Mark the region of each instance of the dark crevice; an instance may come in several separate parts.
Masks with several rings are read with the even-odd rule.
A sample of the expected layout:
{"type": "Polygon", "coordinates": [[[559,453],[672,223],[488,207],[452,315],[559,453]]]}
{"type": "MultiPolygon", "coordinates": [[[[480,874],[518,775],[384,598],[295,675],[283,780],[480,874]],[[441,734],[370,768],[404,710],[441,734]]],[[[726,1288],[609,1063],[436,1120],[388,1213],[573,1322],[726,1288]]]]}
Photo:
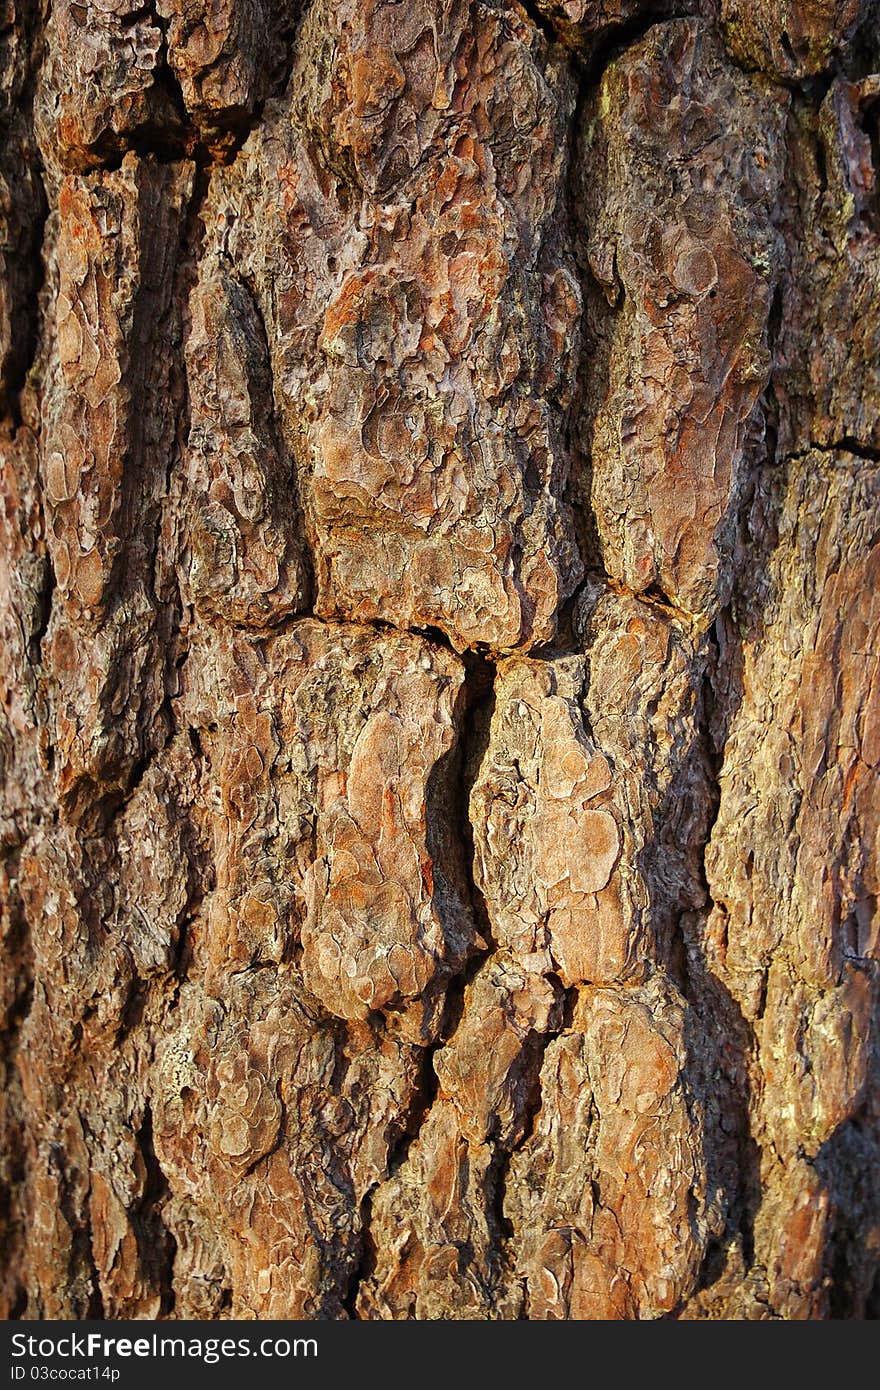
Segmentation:
{"type": "Polygon", "coordinates": [[[230,112],[218,126],[218,131],[231,137],[215,161],[224,165],[233,164],[250,135],[263,123],[267,103],[281,95],[287,87],[291,76],[295,55],[295,41],[301,19],[308,6],[300,0],[295,0],[288,8],[289,16],[285,24],[278,15],[279,28],[276,35],[281,50],[279,59],[268,80],[266,94],[254,103],[250,110],[240,108],[230,112]]]}
{"type": "Polygon", "coordinates": [[[465,679],[457,699],[454,716],[460,735],[451,752],[432,771],[425,794],[429,809],[427,824],[428,849],[434,865],[435,895],[441,905],[458,903],[470,915],[471,940],[476,939],[476,947],[471,946],[466,963],[446,985],[446,996],[440,1034],[445,1041],[452,1035],[460,1017],[464,990],[492,945],[492,930],[486,903],[478,884],[475,866],[475,846],[470,816],[470,795],[488,744],[489,727],[494,707],[495,664],[476,653],[468,652],[461,659],[465,668],[465,679]]]}
{"type": "Polygon", "coordinates": [[[491,923],[485,898],[479,885],[475,862],[476,850],[470,812],[470,798],[489,744],[491,722],[495,707],[496,668],[494,663],[476,653],[466,653],[464,659],[467,671],[465,688],[467,701],[461,740],[461,757],[454,809],[456,825],[460,827],[464,840],[465,875],[476,929],[490,950],[494,945],[491,923]]]}
{"type": "Polygon", "coordinates": [[[190,297],[195,286],[206,233],[202,214],[210,189],[210,170],[197,168],[181,233],[179,257],[174,276],[173,312],[181,316],[175,327],[176,349],[171,371],[170,394],[176,403],[173,432],[165,462],[165,474],[158,506],[151,563],[155,598],[162,618],[161,638],[165,667],[165,694],[156,722],[167,729],[166,744],[178,732],[175,700],[179,693],[182,672],[189,655],[189,624],[185,624],[186,609],[176,565],[168,579],[170,592],[162,594],[158,569],[163,521],[167,513],[174,506],[173,477],[184,474],[183,463],[188,446],[191,418],[189,387],[185,358],[185,346],[190,327],[190,297]]]}
{"type": "Polygon", "coordinates": [[[56,574],[48,550],[44,557],[42,583],[35,608],[33,629],[30,641],[30,646],[36,665],[41,659],[43,641],[47,634],[51,618],[54,596],[57,586],[56,574]]]}
{"type": "MultiPolygon", "coordinates": [[[[521,6],[532,23],[541,33],[550,45],[566,42],[554,26],[550,17],[541,12],[533,0],[520,0],[521,6]]],[[[577,54],[572,55],[577,61],[577,54]]]]}
{"type": "Polygon", "coordinates": [[[133,977],[128,987],[125,1001],[122,1008],[116,1033],[115,1044],[117,1048],[123,1044],[125,1037],[143,1021],[145,1015],[149,997],[148,985],[137,977],[133,977]]]}
{"type": "Polygon", "coordinates": [[[185,128],[189,120],[182,88],[170,61],[168,34],[171,20],[159,13],[153,0],[149,0],[143,8],[143,13],[150,18],[162,36],[161,51],[161,60],[154,78],[154,86],[169,102],[171,109],[176,115],[181,128],[185,128]]]}
{"type": "MultiPolygon", "coordinates": [[[[18,133],[22,166],[20,171],[7,170],[3,181],[12,206],[4,208],[5,273],[12,302],[13,324],[12,342],[3,367],[6,383],[0,386],[0,410],[6,408],[14,431],[22,424],[22,394],[33,369],[39,345],[40,327],[39,301],[45,283],[44,244],[49,205],[45,187],[45,170],[34,135],[34,103],[38,73],[43,56],[43,33],[35,32],[38,22],[35,7],[24,6],[16,13],[13,23],[23,17],[30,50],[25,78],[14,108],[20,129],[18,133]],[[23,213],[24,230],[19,248],[10,244],[17,222],[16,212],[23,213]],[[25,293],[19,297],[16,293],[16,272],[19,268],[25,277],[25,293]],[[17,197],[22,191],[31,198],[31,207],[16,208],[17,197]]],[[[5,146],[15,148],[13,130],[0,129],[0,158],[5,154],[5,146]]]]}
{"type": "Polygon", "coordinates": [[[417,1083],[406,1112],[395,1126],[386,1161],[386,1180],[396,1175],[406,1163],[410,1149],[418,1137],[438,1094],[439,1080],[433,1065],[434,1058],[444,1043],[439,1040],[424,1049],[420,1061],[420,1071],[417,1083]]]}
{"type": "Polygon", "coordinates": [[[34,958],[30,927],[18,887],[21,845],[4,851],[6,924],[1,947],[5,965],[14,965],[14,996],[7,1006],[0,1030],[0,1077],[5,1098],[0,1159],[0,1291],[8,1300],[10,1318],[23,1316],[27,1306],[27,1293],[21,1280],[22,1261],[21,1252],[26,1243],[26,1219],[18,1204],[19,1195],[28,1189],[28,1147],[26,1135],[26,1104],[19,1063],[23,1027],[30,1013],[34,990],[34,958]]]}
{"type": "Polygon", "coordinates": [[[871,181],[866,218],[875,233],[880,232],[880,97],[863,103],[861,126],[868,139],[871,153],[871,181]]]}
{"type": "Polygon", "coordinates": [[[829,443],[822,443],[811,441],[806,449],[788,455],[791,460],[803,459],[811,452],[828,453],[847,453],[868,462],[876,463],[880,461],[880,447],[872,446],[852,436],[844,435],[839,440],[829,443]]]}
{"type": "Polygon", "coordinates": [[[449,638],[443,630],[438,627],[430,625],[424,626],[415,625],[407,630],[433,644],[442,647],[448,651],[457,654],[449,638]]]}
{"type": "Polygon", "coordinates": [[[703,641],[704,666],[698,703],[699,747],[694,751],[702,762],[708,799],[706,820],[699,839],[698,887],[704,898],[704,907],[682,913],[675,924],[682,965],[678,981],[686,999],[685,1034],[690,1092],[704,1107],[709,1198],[724,1197],[725,1228],[708,1240],[693,1294],[708,1290],[722,1274],[727,1252],[738,1247],[746,1275],[755,1265],[754,1222],[761,1200],[761,1152],[753,1133],[751,1073],[756,1049],[754,1028],[706,952],[703,935],[706,922],[715,907],[706,867],[706,858],[721,808],[721,778],[729,732],[742,696],[742,637],[737,633],[728,609],[723,609],[703,641]]]}
{"type": "Polygon", "coordinates": [[[451,1040],[463,1016],[465,991],[494,949],[488,911],[474,872],[474,845],[469,809],[470,794],[486,750],[494,701],[494,665],[477,653],[464,654],[467,676],[460,698],[459,722],[460,734],[454,762],[440,777],[445,814],[429,816],[429,823],[447,820],[450,830],[464,839],[455,855],[450,844],[429,843],[437,877],[439,864],[445,863],[453,878],[460,877],[469,901],[474,927],[484,944],[469,956],[462,968],[447,982],[443,1010],[436,1041],[422,1050],[419,1076],[407,1111],[398,1122],[388,1150],[384,1178],[362,1199],[359,1253],[348,1280],[342,1304],[349,1317],[356,1318],[359,1292],[375,1266],[375,1249],[370,1233],[373,1193],[402,1170],[438,1096],[439,1079],[433,1063],[438,1052],[451,1040]]]}
{"type": "MultiPolygon", "coordinates": [[[[132,479],[124,503],[131,540],[120,548],[115,601],[118,608],[129,594],[133,572],[150,575],[154,639],[161,651],[159,660],[163,669],[164,693],[149,722],[137,727],[137,752],[111,769],[111,778],[100,782],[84,777],[78,781],[67,801],[68,816],[78,822],[83,833],[95,839],[112,833],[114,822],[135,797],[152,766],[173,737],[175,726],[173,699],[178,672],[187,652],[179,648],[183,607],[179,589],[165,592],[158,573],[163,513],[171,494],[172,478],[186,443],[189,407],[183,353],[184,323],[176,321],[179,306],[186,306],[196,271],[202,234],[200,212],[210,181],[205,171],[196,171],[192,191],[183,217],[167,300],[154,303],[162,288],[155,278],[156,268],[147,263],[143,268],[144,282],[137,296],[135,314],[149,325],[148,346],[135,365],[134,395],[139,398],[158,388],[150,376],[162,344],[169,344],[172,359],[165,388],[174,408],[174,424],[163,455],[155,467],[163,469],[159,486],[150,493],[150,472],[145,466],[146,444],[141,434],[145,422],[139,419],[129,452],[139,465],[129,470],[132,479]],[[132,542],[146,532],[147,552],[134,568],[130,551],[132,542]]],[[[112,680],[101,694],[109,728],[115,723],[111,707],[119,692],[112,680]]],[[[122,679],[126,664],[120,661],[112,679],[122,679]]],[[[161,259],[169,254],[167,246],[158,244],[155,252],[161,259]]]]}
{"type": "Polygon", "coordinates": [[[27,297],[28,305],[17,304],[15,318],[16,331],[14,337],[15,351],[8,369],[5,393],[13,430],[17,430],[23,422],[21,397],[33,369],[39,345],[40,326],[38,305],[45,274],[44,258],[41,252],[48,215],[48,205],[39,174],[35,175],[37,186],[36,203],[25,261],[30,280],[27,297]]]}
{"type": "Polygon", "coordinates": [[[141,20],[153,18],[155,22],[155,10],[151,4],[145,4],[119,16],[119,26],[123,31],[135,27],[141,20]]]}
{"type": "Polygon", "coordinates": [[[620,24],[609,26],[595,38],[583,62],[581,82],[581,95],[585,96],[593,88],[597,88],[607,67],[630,48],[641,42],[651,31],[679,20],[699,18],[699,4],[694,0],[693,3],[669,3],[662,15],[655,13],[642,14],[620,24]]]}
{"type": "Polygon", "coordinates": [[[316,592],[315,557],[307,537],[304,502],[300,480],[294,458],[287,446],[281,420],[270,336],[257,286],[245,275],[239,272],[239,279],[248,296],[252,320],[257,332],[259,349],[266,372],[267,417],[265,427],[276,457],[282,466],[283,476],[271,481],[278,486],[287,485],[287,496],[292,503],[297,546],[306,570],[304,578],[305,590],[302,595],[301,613],[311,612],[316,592]]]}
{"type": "Polygon", "coordinates": [[[396,1124],[389,1138],[384,1177],[372,1185],[360,1201],[360,1230],[357,1237],[357,1246],[345,1290],[339,1301],[350,1319],[358,1319],[357,1302],[364,1283],[372,1273],[376,1264],[376,1249],[371,1232],[372,1213],[374,1194],[383,1184],[391,1180],[405,1165],[410,1149],[418,1137],[437,1096],[439,1081],[432,1062],[443,1043],[439,1041],[423,1049],[420,1061],[420,1073],[407,1109],[396,1124]]]}
{"type": "Polygon", "coordinates": [[[872,1097],[877,1094],[877,1084],[880,1079],[880,1056],[876,1048],[876,1037],[870,1036],[871,1058],[862,1104],[842,1122],[807,1161],[817,1174],[828,1199],[829,1228],[825,1254],[825,1286],[828,1292],[827,1316],[833,1320],[874,1319],[880,1312],[876,1304],[876,1295],[880,1280],[880,1263],[875,1238],[880,1228],[880,1181],[876,1161],[876,1117],[872,1097]]]}
{"type": "Polygon", "coordinates": [[[131,1217],[138,1245],[141,1263],[147,1280],[160,1294],[160,1318],[173,1315],[175,1299],[173,1283],[173,1269],[177,1246],[175,1238],[162,1219],[163,1208],[170,1195],[170,1188],[155,1151],[151,1104],[147,1101],[137,1139],[145,1169],[145,1178],[141,1198],[131,1217]]]}
{"type": "Polygon", "coordinates": [[[364,1283],[372,1274],[376,1267],[376,1249],[371,1232],[372,1210],[374,1188],[371,1188],[360,1201],[360,1217],[359,1250],[349,1275],[347,1288],[341,1298],[341,1305],[350,1320],[359,1320],[357,1302],[364,1283]]]}
{"type": "Polygon", "coordinates": [[[503,1277],[506,1264],[511,1270],[514,1262],[510,1257],[512,1243],[515,1237],[515,1230],[505,1211],[505,1203],[510,1165],[514,1150],[496,1145],[491,1163],[487,1173],[484,1188],[488,1229],[494,1232],[490,1258],[490,1271],[497,1278],[503,1277]]]}
{"type": "Polygon", "coordinates": [[[515,1264],[515,1252],[511,1248],[516,1234],[505,1208],[508,1179],[513,1158],[535,1134],[543,1103],[541,1075],[548,1049],[553,1042],[571,1028],[574,1009],[577,999],[577,987],[565,989],[555,974],[545,976],[554,986],[557,993],[556,1005],[547,1030],[543,1032],[532,1031],[525,1039],[515,1066],[514,1088],[516,1097],[517,1124],[514,1135],[506,1142],[494,1141],[494,1151],[486,1182],[486,1201],[487,1219],[497,1238],[493,1248],[493,1259],[498,1277],[504,1272],[510,1278],[515,1264]]]}
{"type": "MultiPolygon", "coordinates": [[[[218,147],[196,133],[188,123],[173,127],[164,122],[148,123],[126,135],[124,143],[120,143],[114,135],[98,141],[89,149],[90,167],[93,171],[112,173],[120,170],[126,157],[131,154],[142,160],[148,159],[161,166],[174,166],[190,160],[198,170],[205,172],[232,163],[257,120],[256,116],[235,140],[218,147]]],[[[162,85],[171,94],[176,81],[168,68],[163,68],[157,78],[157,85],[162,85]]]]}
{"type": "Polygon", "coordinates": [[[687,621],[691,618],[689,614],[674,602],[659,582],[655,581],[645,589],[638,591],[628,591],[625,585],[619,586],[622,592],[631,592],[631,596],[637,599],[649,607],[672,617],[682,617],[687,621]]]}
{"type": "MultiPolygon", "coordinates": [[[[49,1142],[45,1154],[48,1169],[53,1173],[57,1184],[59,1211],[67,1226],[70,1235],[69,1284],[72,1306],[78,1317],[99,1320],[106,1318],[100,1286],[99,1274],[93,1253],[91,1228],[87,1217],[82,1217],[75,1204],[67,1171],[64,1166],[65,1153],[61,1145],[49,1142]]],[[[87,1197],[84,1206],[87,1211],[87,1197]]]]}
{"type": "Polygon", "coordinates": [[[582,86],[593,87],[597,85],[604,70],[616,57],[639,41],[651,29],[677,20],[700,17],[701,6],[698,0],[660,0],[647,14],[641,13],[621,22],[608,22],[595,29],[573,22],[554,22],[554,17],[541,11],[533,0],[521,0],[522,8],[550,45],[563,45],[582,78],[582,86]]]}
{"type": "Polygon", "coordinates": [[[179,985],[184,981],[192,964],[193,946],[191,926],[198,916],[205,899],[215,888],[215,873],[213,863],[200,844],[191,818],[182,818],[185,827],[184,834],[188,871],[186,906],[177,924],[177,936],[170,968],[179,985]]]}
{"type": "Polygon", "coordinates": [[[246,632],[253,635],[255,639],[273,638],[309,618],[328,627],[343,627],[350,630],[367,629],[393,637],[417,637],[451,654],[464,665],[467,671],[491,665],[491,658],[487,650],[480,648],[462,650],[456,647],[444,631],[436,626],[398,624],[383,618],[347,617],[344,612],[316,614],[311,610],[284,615],[280,620],[269,625],[262,625],[257,622],[239,623],[232,621],[228,623],[230,630],[246,632]]]}
{"type": "Polygon", "coordinates": [[[154,3],[127,17],[130,23],[147,16],[162,33],[162,60],[154,75],[153,92],[165,103],[165,110],[153,121],[148,121],[121,141],[113,133],[92,147],[90,153],[100,168],[110,171],[118,169],[129,152],[141,158],[151,157],[161,164],[177,163],[188,158],[204,170],[233,163],[251,134],[262,123],[267,102],[281,93],[287,85],[293,65],[294,43],[302,6],[294,4],[288,23],[281,23],[276,35],[280,51],[279,59],[266,81],[266,94],[249,107],[235,106],[215,113],[211,122],[201,129],[187,108],[180,82],[170,62],[168,35],[171,20],[157,13],[154,3]]]}
{"type": "Polygon", "coordinates": [[[176,405],[172,432],[162,464],[163,474],[155,499],[147,499],[152,525],[148,554],[143,568],[152,579],[152,597],[156,613],[156,636],[161,649],[164,668],[164,697],[149,726],[141,732],[141,752],[126,771],[125,784],[97,801],[103,813],[96,825],[98,835],[110,832],[115,821],[136,796],[154,762],[171,741],[175,730],[174,699],[179,670],[187,655],[186,646],[181,647],[182,599],[176,583],[172,593],[164,593],[158,572],[163,514],[171,496],[173,476],[187,443],[189,402],[183,353],[186,307],[195,278],[203,234],[201,211],[209,186],[209,174],[197,169],[181,229],[177,259],[173,270],[171,295],[153,330],[153,345],[171,339],[173,354],[167,392],[176,405]],[[174,322],[181,305],[185,321],[174,322]]]}
{"type": "MultiPolygon", "coordinates": [[[[764,452],[769,465],[774,466],[778,463],[781,416],[781,406],[772,372],[771,376],[758,409],[763,417],[764,437],[764,452]]],[[[775,285],[767,322],[767,342],[772,361],[776,363],[784,319],[784,294],[781,280],[775,285]]]]}
{"type": "Polygon", "coordinates": [[[776,360],[777,352],[780,342],[784,320],[784,295],[782,278],[780,278],[775,284],[768,314],[766,331],[768,348],[772,361],[776,360]]]}
{"type": "Polygon", "coordinates": [[[28,1296],[25,1288],[21,1285],[14,1300],[10,1306],[9,1316],[10,1320],[19,1320],[24,1318],[26,1314],[28,1306],[28,1296]]]}
{"type": "MultiPolygon", "coordinates": [[[[460,734],[454,763],[443,776],[445,805],[441,816],[429,816],[429,826],[442,819],[456,838],[456,845],[429,840],[429,850],[435,863],[435,876],[440,880],[439,865],[446,863],[452,880],[458,878],[469,908],[475,936],[482,941],[452,978],[447,981],[443,1010],[436,1042],[425,1050],[422,1060],[422,1076],[419,1091],[418,1122],[414,1130],[411,1116],[406,1128],[411,1142],[436,1097],[438,1083],[432,1062],[436,1052],[452,1038],[463,1015],[465,991],[494,947],[490,920],[484,897],[479,887],[474,864],[476,852],[470,815],[470,796],[488,743],[490,722],[494,706],[494,665],[479,656],[469,653],[468,672],[460,697],[460,734]]],[[[393,1162],[399,1166],[404,1151],[399,1143],[393,1162]]]]}
{"type": "MultiPolygon", "coordinates": [[[[745,61],[725,46],[728,61],[733,66],[750,75],[755,74],[792,94],[793,99],[814,111],[820,107],[840,69],[839,61],[835,60],[826,71],[815,73],[807,73],[800,77],[771,68],[762,68],[757,63],[745,61]]],[[[782,34],[781,45],[790,61],[798,62],[789,45],[786,49],[787,34],[782,34]]]]}

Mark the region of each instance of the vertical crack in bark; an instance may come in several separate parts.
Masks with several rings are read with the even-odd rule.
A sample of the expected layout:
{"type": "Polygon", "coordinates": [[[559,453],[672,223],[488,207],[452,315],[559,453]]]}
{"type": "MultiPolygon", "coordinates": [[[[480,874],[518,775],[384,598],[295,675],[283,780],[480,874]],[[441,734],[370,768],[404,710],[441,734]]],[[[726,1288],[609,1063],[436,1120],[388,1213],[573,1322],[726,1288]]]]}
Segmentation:
{"type": "MultiPolygon", "coordinates": [[[[15,303],[14,352],[5,403],[0,397],[0,407],[6,404],[14,431],[22,424],[21,398],[33,369],[39,343],[40,321],[40,300],[44,285],[44,243],[49,207],[45,184],[45,172],[34,134],[34,100],[37,76],[42,55],[42,35],[36,15],[26,7],[25,12],[29,49],[27,70],[16,111],[23,133],[18,153],[30,166],[31,188],[27,189],[27,178],[20,181],[11,176],[8,183],[4,177],[4,197],[13,203],[17,195],[29,192],[33,200],[29,213],[30,229],[21,259],[26,262],[30,273],[27,303],[15,303]]],[[[0,152],[4,145],[13,143],[13,130],[0,128],[0,152]]],[[[4,230],[8,237],[10,223],[14,228],[15,214],[4,218],[4,230]]],[[[13,211],[4,205],[4,215],[13,211]]],[[[17,249],[13,247],[10,253],[14,258],[17,249]]],[[[21,18],[16,12],[13,23],[21,18]]]]}
{"type": "MultiPolygon", "coordinates": [[[[761,1151],[753,1135],[752,1078],[756,1053],[754,1031],[731,992],[711,969],[702,945],[698,923],[707,919],[715,907],[704,862],[721,806],[721,773],[729,728],[736,708],[730,697],[742,689],[740,670],[741,643],[725,643],[725,660],[713,631],[705,639],[706,666],[702,681],[700,726],[711,799],[701,850],[701,878],[707,906],[698,914],[679,920],[678,927],[684,948],[685,977],[683,983],[689,1019],[688,1040],[695,1093],[707,1104],[717,1108],[709,1132],[710,1183],[716,1192],[725,1192],[727,1212],[724,1234],[710,1238],[693,1294],[710,1289],[723,1271],[726,1251],[734,1239],[740,1242],[744,1276],[748,1276],[754,1265],[754,1221],[761,1199],[761,1151]],[[733,1150],[724,1138],[733,1132],[733,1150]]],[[[715,628],[724,625],[730,634],[734,631],[727,608],[716,619],[715,628]]]]}
{"type": "Polygon", "coordinates": [[[263,352],[270,383],[271,405],[269,419],[264,422],[267,435],[279,458],[288,465],[287,485],[293,506],[296,538],[306,569],[303,605],[298,617],[313,613],[316,594],[315,555],[308,538],[303,491],[298,475],[296,462],[286,442],[279,414],[278,397],[279,386],[272,351],[272,346],[258,290],[249,277],[242,275],[242,282],[248,294],[260,337],[260,345],[263,352]]]}
{"type": "Polygon", "coordinates": [[[160,1295],[159,1317],[173,1317],[175,1301],[173,1274],[176,1246],[176,1239],[163,1220],[163,1207],[170,1194],[169,1184],[156,1155],[153,1139],[153,1123],[151,1103],[147,1101],[137,1139],[146,1173],[142,1195],[131,1216],[139,1247],[141,1263],[145,1274],[160,1295]]]}
{"type": "Polygon", "coordinates": [[[5,1001],[5,1016],[0,1027],[0,1059],[4,1080],[5,1107],[2,1156],[0,1160],[0,1267],[4,1272],[0,1281],[0,1294],[11,1318],[19,1316],[28,1302],[21,1258],[25,1234],[26,1214],[20,1204],[28,1182],[27,1112],[19,1069],[19,1055],[22,1026],[30,1010],[34,984],[33,956],[29,925],[17,887],[21,847],[15,846],[0,853],[0,866],[6,882],[4,909],[7,920],[3,934],[4,973],[8,972],[15,986],[14,998],[5,1001]]]}

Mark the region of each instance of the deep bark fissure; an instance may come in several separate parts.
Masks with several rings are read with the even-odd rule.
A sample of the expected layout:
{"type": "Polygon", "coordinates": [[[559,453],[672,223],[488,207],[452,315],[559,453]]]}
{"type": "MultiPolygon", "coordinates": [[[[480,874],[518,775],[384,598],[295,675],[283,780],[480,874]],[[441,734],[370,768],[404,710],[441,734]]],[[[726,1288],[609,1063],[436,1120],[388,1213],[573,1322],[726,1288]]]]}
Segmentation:
{"type": "Polygon", "coordinates": [[[151,1105],[147,1100],[138,1137],[138,1141],[146,1169],[146,1179],[138,1210],[136,1227],[141,1249],[141,1259],[145,1268],[151,1271],[161,1296],[160,1313],[161,1317],[173,1317],[175,1300],[173,1272],[177,1241],[162,1219],[162,1206],[170,1194],[170,1189],[155,1152],[151,1105]]]}

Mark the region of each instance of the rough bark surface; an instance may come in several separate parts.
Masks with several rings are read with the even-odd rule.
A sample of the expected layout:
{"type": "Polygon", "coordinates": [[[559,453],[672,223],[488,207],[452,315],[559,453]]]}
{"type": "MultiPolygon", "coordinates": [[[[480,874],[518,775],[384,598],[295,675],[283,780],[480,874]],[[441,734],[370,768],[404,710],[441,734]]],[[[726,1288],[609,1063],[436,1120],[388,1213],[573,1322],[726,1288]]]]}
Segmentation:
{"type": "Polygon", "coordinates": [[[610,1318],[865,1318],[880,1314],[880,915],[880,32],[874,0],[532,0],[150,0],[6,0],[0,6],[0,1304],[3,1317],[610,1318]]]}

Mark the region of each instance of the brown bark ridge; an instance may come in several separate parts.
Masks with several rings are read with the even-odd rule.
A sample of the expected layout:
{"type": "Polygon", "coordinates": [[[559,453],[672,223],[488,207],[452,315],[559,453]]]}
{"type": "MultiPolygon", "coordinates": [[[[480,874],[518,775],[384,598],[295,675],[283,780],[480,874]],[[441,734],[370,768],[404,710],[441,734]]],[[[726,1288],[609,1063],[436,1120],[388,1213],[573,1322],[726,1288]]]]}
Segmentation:
{"type": "Polygon", "coordinates": [[[880,723],[880,46],[874,0],[530,0],[216,0],[4,0],[0,7],[0,1068],[0,1314],[25,1318],[710,1319],[865,1318],[880,1313],[880,1101],[878,1097],[878,866],[880,723]]]}

